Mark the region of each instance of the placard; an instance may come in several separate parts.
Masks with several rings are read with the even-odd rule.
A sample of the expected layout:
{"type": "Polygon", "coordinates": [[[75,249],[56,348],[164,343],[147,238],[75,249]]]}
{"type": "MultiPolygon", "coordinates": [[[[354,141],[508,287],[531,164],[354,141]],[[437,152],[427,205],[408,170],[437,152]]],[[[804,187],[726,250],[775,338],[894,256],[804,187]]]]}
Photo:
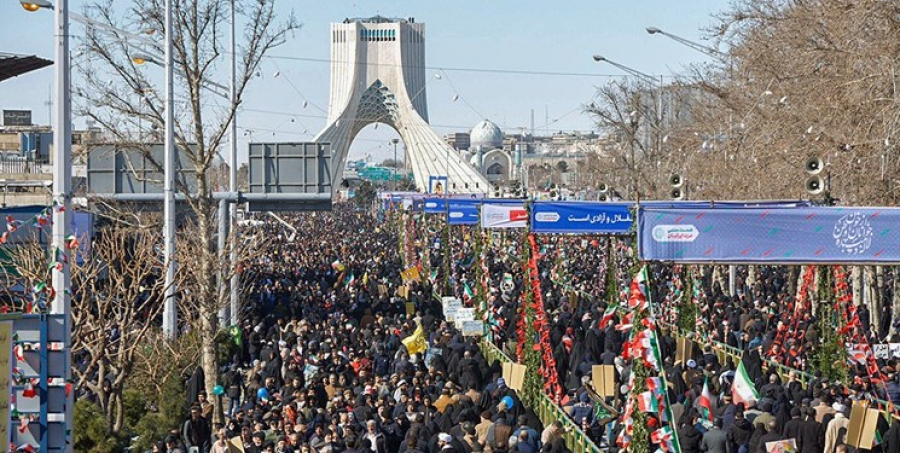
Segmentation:
{"type": "Polygon", "coordinates": [[[463,323],[467,321],[471,321],[475,319],[475,308],[460,307],[456,312],[455,322],[458,329],[463,330],[463,323]]]}
{"type": "Polygon", "coordinates": [[[873,347],[873,354],[876,359],[888,359],[890,356],[890,349],[888,344],[874,344],[873,347]]]}
{"type": "Polygon", "coordinates": [[[406,312],[407,316],[412,316],[414,315],[416,311],[415,304],[412,302],[406,302],[405,304],[406,312]]]}
{"type": "Polygon", "coordinates": [[[512,363],[510,370],[510,377],[507,381],[507,386],[512,389],[518,391],[522,391],[524,383],[524,377],[527,369],[525,365],[518,364],[512,363]]]}
{"type": "Polygon", "coordinates": [[[685,365],[689,359],[693,356],[693,342],[689,339],[683,337],[679,337],[676,341],[676,353],[675,364],[681,363],[681,364],[685,365]]]}
{"type": "Polygon", "coordinates": [[[798,451],[795,438],[791,438],[789,439],[781,440],[773,442],[767,442],[765,446],[767,453],[794,453],[798,451]]]}
{"type": "Polygon", "coordinates": [[[472,336],[479,337],[484,335],[484,326],[483,321],[479,320],[469,320],[462,322],[461,331],[464,336],[472,336]]]}
{"type": "Polygon", "coordinates": [[[592,365],[592,384],[596,393],[603,397],[616,397],[616,387],[614,369],[614,365],[592,365]]]}
{"type": "Polygon", "coordinates": [[[507,387],[511,379],[512,363],[510,362],[503,362],[501,363],[502,371],[502,376],[504,380],[507,384],[507,387]]]}
{"type": "Polygon", "coordinates": [[[877,427],[878,419],[881,415],[878,410],[869,408],[867,402],[862,401],[853,403],[851,411],[850,420],[846,437],[846,444],[861,449],[871,449],[875,438],[875,432],[877,427]]]}

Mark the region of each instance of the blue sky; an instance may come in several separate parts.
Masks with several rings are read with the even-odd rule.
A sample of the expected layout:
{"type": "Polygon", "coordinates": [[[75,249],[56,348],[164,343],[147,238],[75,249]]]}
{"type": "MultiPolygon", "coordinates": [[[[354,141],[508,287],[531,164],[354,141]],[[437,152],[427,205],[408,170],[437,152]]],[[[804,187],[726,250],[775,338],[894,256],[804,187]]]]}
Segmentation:
{"type": "MultiPolygon", "coordinates": [[[[254,141],[285,140],[308,140],[324,126],[328,100],[329,66],[325,63],[274,57],[329,58],[328,23],[339,22],[348,17],[366,17],[378,14],[393,17],[411,17],[426,24],[426,58],[429,67],[547,71],[587,74],[583,76],[514,75],[446,70],[440,81],[432,76],[438,70],[429,70],[428,98],[430,119],[440,134],[467,129],[487,117],[509,132],[530,125],[531,108],[535,110],[535,124],[539,133],[560,130],[592,131],[595,127],[579,107],[590,102],[596,87],[608,79],[603,75],[622,75],[621,71],[611,66],[593,62],[591,55],[598,54],[646,73],[668,75],[679,72],[686,64],[705,60],[706,56],[663,37],[648,35],[643,29],[652,25],[689,39],[701,41],[704,28],[712,23],[711,15],[726,6],[722,0],[682,0],[474,1],[376,0],[338,1],[278,0],[278,11],[294,11],[303,26],[292,39],[272,52],[273,59],[264,61],[260,78],[247,92],[240,124],[254,141]],[[303,108],[304,96],[311,102],[303,108]],[[456,91],[461,99],[452,101],[456,91]]],[[[26,13],[15,0],[1,0],[0,11],[0,51],[53,57],[53,17],[48,12],[26,13]]],[[[47,123],[46,101],[54,72],[49,67],[0,84],[0,109],[33,109],[36,122],[47,123]]],[[[388,127],[369,127],[360,133],[352,148],[351,159],[371,154],[376,162],[394,154],[387,141],[395,135],[388,127]]],[[[82,0],[69,0],[72,8],[81,12],[82,0]]],[[[72,25],[73,35],[84,34],[81,25],[72,25]]],[[[242,142],[239,153],[245,161],[246,150],[242,142]]]]}

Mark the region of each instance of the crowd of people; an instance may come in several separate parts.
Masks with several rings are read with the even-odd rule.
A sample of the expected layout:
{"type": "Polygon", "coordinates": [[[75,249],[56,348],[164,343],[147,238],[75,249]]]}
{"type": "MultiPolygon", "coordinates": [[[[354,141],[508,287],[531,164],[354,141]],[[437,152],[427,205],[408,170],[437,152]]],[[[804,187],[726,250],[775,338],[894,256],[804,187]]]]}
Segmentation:
{"type": "Polygon", "coordinates": [[[355,209],[353,205],[337,205],[332,212],[300,215],[287,218],[299,231],[293,238],[280,223],[265,222],[259,233],[269,236],[268,247],[254,263],[246,263],[245,281],[252,285],[250,300],[242,317],[243,348],[222,371],[225,413],[223,423],[217,423],[207,395],[200,393],[181,432],[170,435],[154,448],[163,452],[326,453],[353,452],[393,453],[564,452],[561,425],[542,426],[534,413],[525,409],[516,392],[506,385],[499,362],[487,363],[474,339],[464,336],[443,318],[440,302],[433,298],[428,280],[412,284],[408,293],[400,294],[403,267],[397,233],[367,212],[355,209]],[[403,342],[421,328],[428,345],[427,352],[409,353],[403,342]]]}
{"type": "MultiPolygon", "coordinates": [[[[289,217],[299,232],[293,239],[280,223],[268,222],[258,228],[271,239],[258,260],[246,265],[245,281],[253,287],[242,326],[243,346],[223,371],[226,406],[224,423],[213,424],[212,408],[205,395],[200,395],[180,433],[174,433],[155,448],[163,452],[282,452],[439,453],[565,451],[566,423],[543,425],[504,382],[499,362],[488,363],[476,343],[443,319],[440,302],[431,295],[448,276],[451,290],[463,298],[466,287],[483,293],[490,338],[502,351],[513,352],[518,341],[516,328],[522,292],[527,290],[522,259],[524,232],[513,230],[484,233],[482,256],[475,256],[478,227],[454,227],[446,237],[441,219],[421,215],[386,218],[343,203],[330,212],[289,217]],[[404,254],[436,271],[434,285],[425,277],[401,294],[404,254]],[[403,342],[421,326],[428,345],[427,353],[410,354],[403,342]],[[404,249],[400,236],[406,222],[412,222],[421,234],[404,249]],[[488,276],[486,289],[477,279],[479,268],[488,276]]],[[[709,274],[697,274],[704,335],[690,356],[676,362],[676,340],[660,322],[660,347],[669,400],[682,452],[764,453],[768,442],[793,438],[800,452],[845,452],[849,411],[855,401],[900,400],[897,361],[883,361],[883,382],[860,377],[850,382],[832,382],[818,376],[804,387],[795,373],[783,378],[765,366],[771,344],[790,305],[788,270],[764,267],[752,286],[739,276],[739,293],[729,297],[709,274]],[[730,390],[737,364],[714,355],[714,340],[743,351],[743,364],[759,391],[760,399],[751,405],[734,404],[730,390]],[[705,383],[713,395],[710,414],[699,404],[705,383]]],[[[617,452],[615,441],[625,394],[603,399],[591,387],[592,365],[613,365],[621,384],[631,371],[621,352],[629,331],[619,328],[620,314],[609,315],[608,306],[621,301],[636,266],[627,240],[547,236],[539,239],[539,275],[559,382],[566,392],[561,403],[575,425],[600,447],[617,452]],[[611,409],[612,417],[601,417],[599,407],[611,409]]],[[[651,267],[648,291],[663,320],[672,313],[684,276],[671,266],[651,267]]],[[[879,421],[879,443],[872,451],[900,453],[900,422],[879,421]]],[[[807,343],[815,336],[813,317],[803,319],[807,343]]],[[[786,363],[804,371],[812,370],[808,361],[786,363]]],[[[662,415],[648,413],[651,428],[662,415]]]]}

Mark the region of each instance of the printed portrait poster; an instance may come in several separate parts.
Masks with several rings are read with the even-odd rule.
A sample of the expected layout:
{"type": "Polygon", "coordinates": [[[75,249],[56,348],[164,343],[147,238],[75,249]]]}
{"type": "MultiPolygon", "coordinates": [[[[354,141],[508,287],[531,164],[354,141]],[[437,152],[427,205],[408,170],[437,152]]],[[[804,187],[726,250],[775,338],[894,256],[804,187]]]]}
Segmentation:
{"type": "Polygon", "coordinates": [[[792,438],[784,440],[772,442],[768,442],[765,444],[767,453],[795,453],[798,451],[795,439],[792,438]]]}

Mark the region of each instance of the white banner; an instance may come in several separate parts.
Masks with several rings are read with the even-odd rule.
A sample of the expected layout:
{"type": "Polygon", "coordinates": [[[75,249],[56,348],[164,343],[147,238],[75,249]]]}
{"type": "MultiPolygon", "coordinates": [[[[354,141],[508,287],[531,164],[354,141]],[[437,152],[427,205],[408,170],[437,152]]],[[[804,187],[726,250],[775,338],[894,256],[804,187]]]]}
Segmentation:
{"type": "Polygon", "coordinates": [[[527,227],[528,221],[528,215],[524,205],[518,204],[498,204],[484,203],[481,208],[481,224],[483,228],[523,228],[527,227]]]}

